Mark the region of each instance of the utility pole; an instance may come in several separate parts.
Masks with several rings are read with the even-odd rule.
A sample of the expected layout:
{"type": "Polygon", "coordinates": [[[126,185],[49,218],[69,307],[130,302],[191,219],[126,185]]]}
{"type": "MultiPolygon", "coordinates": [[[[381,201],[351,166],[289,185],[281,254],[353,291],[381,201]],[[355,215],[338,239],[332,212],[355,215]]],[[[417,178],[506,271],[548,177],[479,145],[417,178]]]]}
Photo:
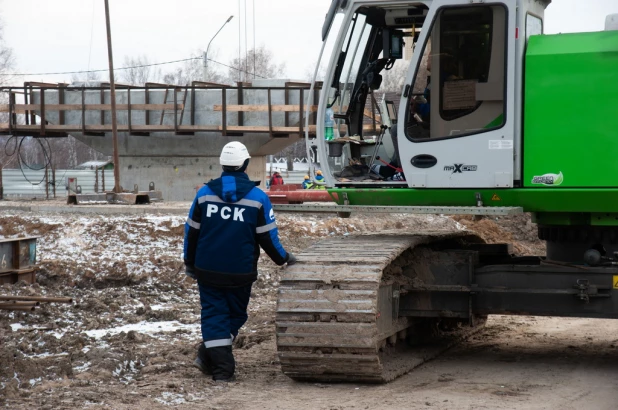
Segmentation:
{"type": "Polygon", "coordinates": [[[109,65],[110,85],[111,108],[112,120],[113,155],[114,165],[114,180],[115,184],[113,190],[114,193],[122,193],[122,188],[120,185],[120,168],[119,164],[118,139],[116,109],[116,98],[113,65],[113,59],[110,20],[108,0],[104,0],[105,6],[107,36],[108,54],[109,65]]]}

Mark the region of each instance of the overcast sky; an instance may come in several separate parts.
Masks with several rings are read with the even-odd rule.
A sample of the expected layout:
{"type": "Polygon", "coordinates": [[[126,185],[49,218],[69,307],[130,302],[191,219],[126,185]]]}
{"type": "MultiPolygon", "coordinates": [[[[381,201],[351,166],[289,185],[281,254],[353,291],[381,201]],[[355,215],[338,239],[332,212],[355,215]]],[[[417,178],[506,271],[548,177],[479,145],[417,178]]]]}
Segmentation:
{"type": "MultiPolygon", "coordinates": [[[[110,0],[114,57],[116,67],[122,66],[125,56],[144,55],[152,62],[161,62],[191,57],[199,49],[205,49],[209,41],[230,15],[234,15],[232,21],[226,25],[213,42],[210,50],[217,60],[226,63],[245,50],[245,29],[244,6],[246,2],[247,15],[246,22],[248,47],[264,45],[273,51],[276,61],[286,63],[288,78],[304,79],[317,59],[321,43],[321,26],[331,0],[190,0],[110,0]]],[[[16,72],[29,73],[72,71],[107,68],[106,38],[103,0],[0,0],[0,15],[4,24],[4,35],[7,45],[13,48],[16,60],[16,72]]],[[[545,33],[603,30],[606,15],[618,12],[618,0],[555,0],[546,10],[545,33]]],[[[71,75],[39,75],[27,77],[32,81],[70,81],[71,75]]],[[[174,65],[161,66],[162,71],[173,70],[174,65]]],[[[22,76],[12,80],[19,85],[25,80],[22,76]]],[[[222,72],[227,72],[226,67],[221,67],[222,72]]]]}

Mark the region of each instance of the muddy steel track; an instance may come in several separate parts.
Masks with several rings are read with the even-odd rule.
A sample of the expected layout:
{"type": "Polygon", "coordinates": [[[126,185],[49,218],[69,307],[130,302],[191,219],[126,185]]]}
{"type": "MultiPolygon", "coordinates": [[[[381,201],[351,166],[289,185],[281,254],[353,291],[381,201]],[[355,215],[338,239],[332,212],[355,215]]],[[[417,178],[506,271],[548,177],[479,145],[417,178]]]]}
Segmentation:
{"type": "Polygon", "coordinates": [[[277,346],[283,373],[296,380],[319,381],[388,382],[437,355],[478,328],[466,328],[443,337],[433,343],[410,347],[403,340],[415,329],[415,322],[405,317],[397,317],[397,285],[407,281],[398,262],[403,253],[420,245],[459,237],[463,240],[477,240],[469,235],[439,232],[427,232],[415,235],[367,235],[328,239],[318,243],[299,255],[297,264],[286,269],[279,291],[276,318],[277,346]]]}

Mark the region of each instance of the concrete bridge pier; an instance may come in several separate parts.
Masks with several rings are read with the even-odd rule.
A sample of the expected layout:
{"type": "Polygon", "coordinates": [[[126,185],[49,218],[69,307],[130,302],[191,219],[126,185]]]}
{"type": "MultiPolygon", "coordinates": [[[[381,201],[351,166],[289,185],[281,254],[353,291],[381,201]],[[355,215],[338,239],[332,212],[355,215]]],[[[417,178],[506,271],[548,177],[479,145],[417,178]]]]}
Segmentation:
{"type": "MultiPolygon", "coordinates": [[[[261,181],[260,188],[265,189],[267,179],[266,168],[268,155],[275,154],[301,138],[297,134],[282,138],[271,138],[267,135],[255,134],[239,137],[196,138],[196,136],[183,136],[179,135],[162,137],[126,135],[126,133],[119,133],[121,186],[126,190],[133,190],[135,183],[140,190],[148,190],[150,182],[154,182],[156,189],[161,190],[165,201],[186,201],[194,199],[197,189],[210,180],[219,177],[222,171],[219,162],[219,154],[224,145],[231,141],[239,141],[246,145],[252,157],[247,172],[252,181],[261,181]]],[[[78,134],[76,138],[95,149],[111,156],[109,139],[95,136],[86,136],[78,134]]]]}

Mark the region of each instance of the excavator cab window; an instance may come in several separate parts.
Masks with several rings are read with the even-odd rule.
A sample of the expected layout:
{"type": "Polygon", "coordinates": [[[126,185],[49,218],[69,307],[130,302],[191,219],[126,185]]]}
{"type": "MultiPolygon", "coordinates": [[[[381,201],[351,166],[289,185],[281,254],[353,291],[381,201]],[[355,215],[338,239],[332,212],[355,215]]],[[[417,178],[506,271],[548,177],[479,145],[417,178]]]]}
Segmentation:
{"type": "Polygon", "coordinates": [[[532,14],[528,13],[526,15],[526,40],[528,40],[531,35],[538,35],[543,33],[543,23],[542,19],[532,14]]]}
{"type": "Polygon", "coordinates": [[[367,9],[361,9],[354,16],[339,56],[329,98],[329,105],[332,105],[336,125],[340,135],[352,135],[359,132],[355,126],[351,126],[351,115],[359,103],[358,90],[358,84],[362,83],[367,59],[367,55],[372,47],[375,28],[367,9]]]}
{"type": "Polygon", "coordinates": [[[475,134],[502,127],[505,122],[506,33],[507,15],[504,5],[468,6],[444,8],[438,11],[423,48],[423,57],[417,67],[406,114],[406,137],[415,142],[475,134]]]}
{"type": "Polygon", "coordinates": [[[335,121],[341,136],[363,135],[363,128],[368,118],[375,119],[375,113],[369,113],[365,106],[371,100],[374,91],[383,89],[384,74],[392,68],[397,61],[403,59],[406,37],[413,37],[414,33],[410,34],[410,29],[418,18],[415,8],[388,9],[377,7],[362,7],[357,10],[350,24],[338,58],[329,96],[329,105],[332,105],[335,121]],[[401,22],[396,21],[397,16],[405,16],[401,22]],[[415,14],[410,17],[412,10],[415,14]]]}
{"type": "Polygon", "coordinates": [[[349,178],[338,171],[350,164],[358,165],[362,171],[355,182],[367,179],[367,173],[374,165],[396,163],[396,149],[395,134],[390,131],[397,121],[395,107],[399,102],[414,43],[425,21],[429,8],[423,3],[415,1],[407,4],[386,4],[382,6],[361,6],[348,16],[342,27],[340,45],[328,83],[330,87],[324,90],[326,94],[325,125],[329,166],[333,171],[334,178],[349,178]]]}

